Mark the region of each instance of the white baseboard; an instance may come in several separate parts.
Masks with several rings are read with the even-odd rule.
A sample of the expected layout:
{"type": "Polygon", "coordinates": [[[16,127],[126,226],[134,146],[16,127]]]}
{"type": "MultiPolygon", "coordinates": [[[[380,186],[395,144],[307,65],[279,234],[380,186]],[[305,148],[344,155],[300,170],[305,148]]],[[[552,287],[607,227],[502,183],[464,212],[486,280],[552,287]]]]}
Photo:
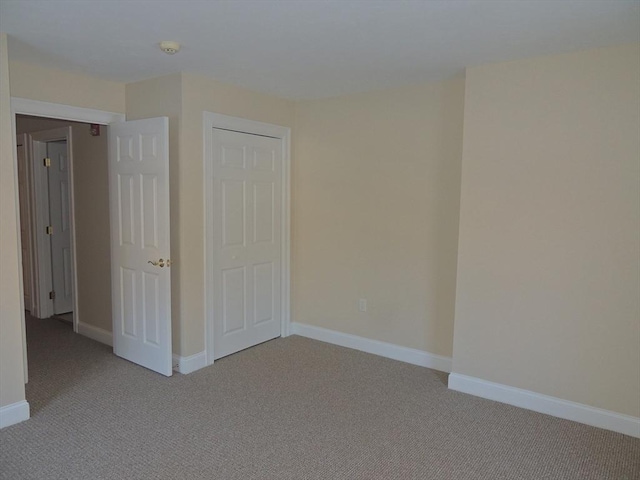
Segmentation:
{"type": "MultiPolygon", "coordinates": [[[[206,353],[205,351],[186,357],[182,357],[177,355],[173,355],[173,370],[183,374],[187,374],[207,366],[206,361],[206,353]]],[[[113,340],[112,333],[103,329],[81,322],[78,325],[78,333],[92,339],[107,345],[113,346],[113,340]]]]}
{"type": "Polygon", "coordinates": [[[30,408],[27,401],[23,400],[0,408],[0,429],[16,424],[29,419],[30,417],[30,408]]]}
{"type": "Polygon", "coordinates": [[[90,325],[86,323],[78,322],[78,333],[92,339],[107,345],[113,346],[113,341],[112,332],[105,330],[101,328],[90,325]]]}
{"type": "Polygon", "coordinates": [[[441,371],[449,373],[451,370],[452,362],[451,358],[415,349],[353,335],[309,325],[291,322],[290,333],[341,346],[358,350],[392,359],[441,371]]]}
{"type": "Polygon", "coordinates": [[[178,355],[173,354],[173,370],[174,370],[182,374],[188,374],[207,366],[206,350],[187,357],[182,357],[178,355]]]}
{"type": "Polygon", "coordinates": [[[451,373],[448,385],[450,389],[550,415],[640,438],[640,418],[622,414],[534,392],[455,373],[451,373]]]}

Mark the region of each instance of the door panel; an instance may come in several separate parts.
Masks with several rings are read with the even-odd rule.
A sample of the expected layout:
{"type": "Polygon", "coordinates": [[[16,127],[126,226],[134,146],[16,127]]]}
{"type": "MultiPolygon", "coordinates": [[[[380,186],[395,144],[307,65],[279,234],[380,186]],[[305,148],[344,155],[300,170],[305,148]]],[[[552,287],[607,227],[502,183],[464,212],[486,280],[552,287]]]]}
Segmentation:
{"type": "Polygon", "coordinates": [[[135,246],[135,241],[134,236],[135,232],[134,227],[134,179],[133,175],[121,174],[117,173],[118,185],[118,211],[119,209],[118,221],[120,246],[128,245],[135,246]]]}
{"type": "Polygon", "coordinates": [[[141,231],[142,237],[141,241],[144,248],[158,248],[158,218],[157,199],[158,189],[157,185],[158,179],[156,175],[143,174],[141,178],[142,217],[142,227],[141,231]]]}
{"type": "Polygon", "coordinates": [[[168,263],[159,263],[160,258],[167,262],[170,253],[168,119],[164,117],[111,124],[109,130],[109,171],[112,248],[112,280],[114,340],[114,354],[167,376],[172,375],[171,324],[171,310],[170,299],[171,291],[170,268],[168,263]]]}
{"type": "Polygon", "coordinates": [[[245,193],[245,182],[236,180],[221,180],[222,194],[222,211],[223,247],[245,246],[245,226],[246,222],[245,193]]]}
{"type": "Polygon", "coordinates": [[[213,166],[214,188],[213,240],[214,358],[219,358],[279,336],[281,331],[280,299],[281,295],[280,275],[281,265],[282,149],[280,139],[218,129],[213,129],[213,166]]]}
{"type": "Polygon", "coordinates": [[[47,155],[51,160],[51,165],[48,169],[49,205],[49,212],[50,224],[53,228],[53,233],[50,237],[51,243],[52,283],[55,294],[53,301],[53,308],[54,314],[70,313],[73,309],[73,280],[70,220],[70,175],[68,157],[68,148],[66,140],[47,143],[47,155]]]}
{"type": "Polygon", "coordinates": [[[142,272],[143,296],[146,300],[143,306],[144,338],[144,343],[159,346],[160,342],[160,324],[159,314],[160,292],[160,279],[158,274],[152,273],[142,272]]]}
{"type": "Polygon", "coordinates": [[[222,285],[223,289],[222,293],[223,327],[223,335],[227,335],[235,332],[244,331],[246,328],[246,300],[245,296],[246,288],[246,282],[245,267],[226,269],[222,270],[222,285]]]}
{"type": "Polygon", "coordinates": [[[253,266],[254,272],[254,312],[253,321],[255,325],[265,322],[270,322],[273,318],[274,294],[274,266],[272,261],[267,263],[259,264],[253,266]]]}
{"type": "Polygon", "coordinates": [[[273,182],[255,182],[253,186],[253,218],[254,222],[253,229],[253,240],[254,244],[261,243],[273,243],[274,215],[274,186],[273,182]]]}

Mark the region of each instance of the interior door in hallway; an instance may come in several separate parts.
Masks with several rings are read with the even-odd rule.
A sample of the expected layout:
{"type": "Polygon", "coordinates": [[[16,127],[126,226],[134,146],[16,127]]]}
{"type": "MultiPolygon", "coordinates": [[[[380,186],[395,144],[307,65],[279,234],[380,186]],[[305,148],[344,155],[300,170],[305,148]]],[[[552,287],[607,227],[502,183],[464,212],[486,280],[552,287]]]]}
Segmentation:
{"type": "Polygon", "coordinates": [[[281,292],[282,150],[280,139],[214,128],[213,137],[213,258],[214,358],[217,359],[279,336],[281,332],[281,292]]]}
{"type": "Polygon", "coordinates": [[[169,184],[168,117],[162,117],[110,124],[109,130],[109,182],[111,233],[111,259],[114,354],[167,376],[172,375],[171,311],[169,184]]]}
{"type": "Polygon", "coordinates": [[[70,201],[70,177],[67,140],[47,142],[47,155],[52,163],[48,169],[49,205],[49,214],[50,222],[53,232],[50,236],[51,243],[52,282],[54,295],[53,300],[53,309],[55,315],[73,311],[73,274],[71,240],[70,201]]]}

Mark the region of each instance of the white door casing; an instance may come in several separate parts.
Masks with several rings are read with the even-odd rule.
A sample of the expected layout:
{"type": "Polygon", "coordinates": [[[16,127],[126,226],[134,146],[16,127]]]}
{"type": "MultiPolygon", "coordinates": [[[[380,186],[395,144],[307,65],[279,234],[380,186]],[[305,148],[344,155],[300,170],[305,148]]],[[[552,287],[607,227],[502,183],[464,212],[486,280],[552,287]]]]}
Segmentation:
{"type": "Polygon", "coordinates": [[[50,235],[51,251],[52,289],[55,294],[53,301],[53,314],[60,314],[73,311],[73,275],[71,237],[71,221],[70,176],[68,146],[66,141],[47,142],[47,154],[51,165],[47,168],[48,174],[49,208],[49,223],[54,233],[50,235]]]}
{"type": "Polygon", "coordinates": [[[171,289],[170,268],[167,264],[170,251],[168,117],[161,117],[111,124],[109,128],[109,182],[110,204],[113,325],[114,354],[167,376],[172,375],[171,318],[171,289]]]}
{"type": "Polygon", "coordinates": [[[290,130],[284,127],[206,112],[204,116],[205,209],[205,295],[207,363],[211,364],[216,359],[278,336],[287,336],[289,328],[289,147],[290,130]]]}
{"type": "Polygon", "coordinates": [[[17,156],[19,196],[19,210],[23,279],[23,287],[24,305],[26,310],[33,311],[33,287],[32,283],[33,279],[31,253],[31,209],[29,172],[28,161],[28,157],[26,153],[28,147],[26,134],[21,134],[17,136],[17,156]]]}

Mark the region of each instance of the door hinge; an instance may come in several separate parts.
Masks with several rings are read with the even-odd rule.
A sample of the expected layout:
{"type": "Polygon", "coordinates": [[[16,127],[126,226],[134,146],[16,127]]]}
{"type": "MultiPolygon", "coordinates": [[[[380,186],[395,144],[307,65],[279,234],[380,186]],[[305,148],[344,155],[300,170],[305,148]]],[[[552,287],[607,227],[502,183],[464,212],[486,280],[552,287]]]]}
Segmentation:
{"type": "Polygon", "coordinates": [[[49,294],[49,298],[52,300],[54,300],[56,297],[55,291],[50,291],[49,294]]]}
{"type": "Polygon", "coordinates": [[[53,235],[53,226],[47,226],[46,229],[46,234],[49,235],[53,235]]]}
{"type": "Polygon", "coordinates": [[[51,165],[51,159],[50,157],[46,157],[43,159],[43,163],[45,167],[50,167],[51,165]]]}

